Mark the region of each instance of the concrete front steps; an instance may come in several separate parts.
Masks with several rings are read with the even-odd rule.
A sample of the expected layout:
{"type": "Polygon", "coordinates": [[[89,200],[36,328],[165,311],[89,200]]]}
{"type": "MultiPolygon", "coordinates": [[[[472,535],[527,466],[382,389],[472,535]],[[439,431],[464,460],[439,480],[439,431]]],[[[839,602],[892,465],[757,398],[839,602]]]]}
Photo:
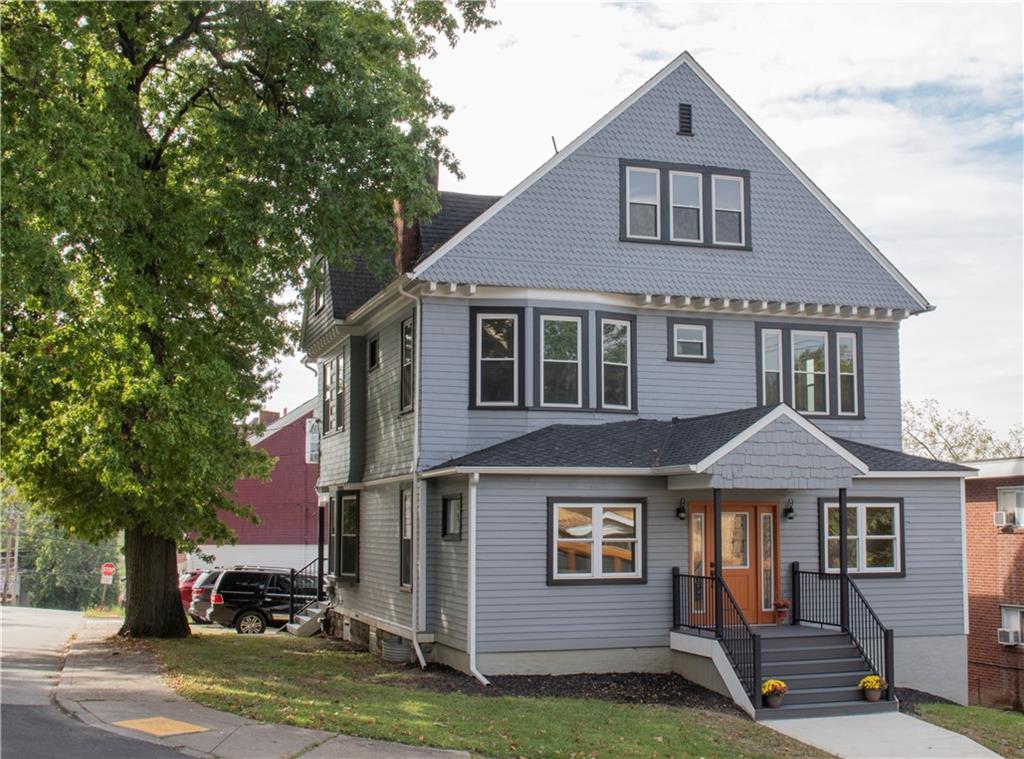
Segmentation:
{"type": "Polygon", "coordinates": [[[762,707],[756,710],[756,720],[768,720],[805,717],[841,716],[898,711],[898,702],[892,701],[867,702],[858,686],[860,678],[873,673],[847,632],[791,628],[793,634],[785,634],[784,629],[762,636],[762,670],[764,679],[782,679],[790,688],[779,708],[762,707]]]}
{"type": "Polygon", "coordinates": [[[324,601],[315,601],[304,608],[295,616],[294,621],[287,623],[283,629],[289,633],[299,637],[310,637],[321,632],[320,622],[329,607],[329,603],[324,601]]]}

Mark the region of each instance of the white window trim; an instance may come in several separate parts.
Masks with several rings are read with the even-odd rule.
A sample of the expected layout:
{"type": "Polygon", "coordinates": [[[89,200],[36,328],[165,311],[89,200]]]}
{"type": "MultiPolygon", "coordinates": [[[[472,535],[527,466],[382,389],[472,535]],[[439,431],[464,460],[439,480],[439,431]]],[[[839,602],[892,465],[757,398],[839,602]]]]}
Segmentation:
{"type": "Polygon", "coordinates": [[[400,344],[400,368],[399,375],[400,393],[406,366],[411,367],[411,375],[407,403],[403,403],[400,397],[400,411],[404,412],[412,410],[415,406],[415,392],[416,378],[415,361],[417,348],[416,343],[416,331],[414,317],[410,317],[400,322],[399,338],[400,344]],[[406,357],[406,331],[407,325],[411,333],[412,345],[410,355],[406,357]]]}
{"type": "MultiPolygon", "coordinates": [[[[764,540],[766,535],[765,526],[769,525],[771,533],[771,541],[769,562],[770,572],[769,588],[770,594],[770,605],[764,606],[765,594],[763,585],[761,589],[761,611],[774,611],[775,593],[775,542],[777,538],[775,528],[774,514],[770,512],[760,514],[758,542],[758,564],[764,561],[764,540]]],[[[764,578],[763,567],[759,567],[759,582],[763,584],[764,578]]]]}
{"type": "Polygon", "coordinates": [[[643,552],[644,548],[642,536],[643,512],[643,505],[640,501],[634,502],[594,503],[565,502],[553,501],[551,507],[553,511],[551,516],[552,544],[552,579],[560,580],[640,579],[643,575],[643,552]],[[610,539],[605,542],[632,542],[635,547],[634,559],[635,571],[631,573],[604,573],[601,548],[604,541],[602,536],[603,512],[606,507],[610,509],[621,508],[635,508],[634,531],[634,539],[610,539]],[[560,542],[589,542],[591,546],[591,572],[587,574],[579,573],[558,573],[558,546],[560,542]],[[558,534],[558,508],[584,509],[591,508],[591,536],[589,540],[560,538],[558,534]]]}
{"type": "Polygon", "coordinates": [[[761,386],[761,403],[767,405],[767,383],[766,378],[769,373],[777,373],[779,377],[779,403],[785,399],[783,378],[785,373],[782,330],[778,329],[763,329],[761,333],[762,337],[761,354],[762,379],[761,386]],[[778,353],[779,369],[768,369],[766,359],[766,345],[769,337],[773,338],[776,342],[778,353]]]}
{"type": "Polygon", "coordinates": [[[859,353],[859,347],[856,333],[848,332],[838,332],[836,336],[837,345],[836,370],[838,386],[837,391],[837,416],[857,416],[860,411],[859,407],[858,376],[857,372],[859,353]],[[854,406],[853,411],[842,411],[842,383],[840,379],[844,376],[853,376],[853,392],[854,406]],[[843,372],[841,364],[841,357],[842,353],[839,347],[839,341],[848,337],[852,342],[853,349],[852,358],[853,372],[843,372]]]}
{"type": "Polygon", "coordinates": [[[634,336],[632,332],[632,323],[628,320],[608,318],[599,319],[601,377],[599,390],[600,394],[601,408],[621,410],[632,410],[632,357],[634,336]],[[624,366],[618,362],[605,361],[605,353],[603,328],[606,324],[621,325],[625,326],[628,338],[626,353],[626,384],[625,405],[605,403],[605,382],[606,378],[605,365],[624,366]]]}
{"type": "Polygon", "coordinates": [[[703,243],[704,239],[703,206],[703,175],[695,172],[677,171],[669,171],[670,214],[674,214],[674,208],[696,208],[698,212],[698,226],[699,234],[697,238],[678,238],[674,236],[674,217],[668,220],[669,224],[670,240],[677,242],[690,242],[703,243]],[[682,203],[676,204],[674,197],[674,183],[672,179],[676,176],[689,176],[697,178],[698,192],[698,205],[694,206],[682,203]]]}
{"type": "Polygon", "coordinates": [[[491,312],[476,314],[476,377],[475,398],[477,407],[515,407],[519,405],[519,360],[519,331],[521,327],[517,313],[491,312]],[[513,335],[512,339],[513,349],[512,359],[513,363],[513,401],[482,401],[482,366],[484,361],[508,361],[508,358],[496,359],[487,359],[482,356],[482,340],[483,334],[482,325],[485,320],[511,319],[513,323],[513,335]]]}
{"type": "Polygon", "coordinates": [[[582,363],[583,349],[582,337],[583,327],[582,318],[578,316],[549,314],[542,314],[540,326],[540,386],[539,390],[540,400],[540,406],[548,408],[582,408],[583,388],[583,367],[582,363]],[[548,403],[545,399],[545,370],[548,362],[553,363],[573,364],[577,365],[577,390],[575,403],[548,403]],[[546,359],[545,354],[545,323],[550,322],[575,322],[577,331],[577,345],[576,349],[577,357],[575,361],[558,359],[546,359]]]}
{"type": "Polygon", "coordinates": [[[673,325],[673,356],[676,358],[693,359],[702,358],[707,358],[707,326],[703,324],[695,324],[679,323],[673,325]],[[697,355],[681,354],[678,351],[678,343],[681,342],[693,343],[698,341],[682,339],[678,336],[680,329],[697,329],[701,330],[702,338],[699,342],[701,346],[701,354],[697,355]]]}
{"type": "Polygon", "coordinates": [[[743,564],[726,564],[723,555],[723,562],[722,567],[723,571],[728,570],[746,570],[750,569],[751,535],[750,529],[751,527],[750,513],[743,511],[730,512],[726,511],[723,515],[728,514],[743,517],[746,524],[746,541],[744,560],[743,564]]]}
{"type": "MultiPolygon", "coordinates": [[[[661,196],[660,177],[662,172],[658,169],[626,165],[626,196],[625,200],[626,236],[635,239],[657,240],[661,239],[661,196]],[[633,201],[631,199],[631,172],[641,172],[654,174],[656,181],[656,196],[654,205],[656,213],[656,227],[654,236],[634,234],[630,228],[630,218],[629,207],[633,201]]],[[[650,205],[652,204],[638,201],[638,205],[650,205]]]]}
{"type": "Polygon", "coordinates": [[[412,490],[404,488],[400,490],[400,512],[399,571],[399,586],[403,588],[411,588],[413,584],[413,565],[415,560],[411,557],[415,547],[410,552],[410,561],[408,566],[405,565],[405,544],[408,540],[411,546],[414,538],[415,527],[413,520],[412,490]],[[408,582],[402,575],[404,569],[408,574],[408,582]],[[409,531],[407,536],[405,531],[408,525],[409,531]]]}
{"type": "MultiPolygon", "coordinates": [[[[830,398],[829,364],[830,360],[828,332],[823,332],[811,330],[790,330],[790,353],[793,406],[799,413],[805,416],[827,416],[831,415],[830,398]],[[794,346],[796,338],[803,335],[821,336],[824,342],[824,357],[823,366],[825,407],[824,411],[802,410],[797,409],[796,397],[797,389],[796,374],[808,374],[802,371],[798,372],[796,362],[796,357],[794,346]]],[[[815,371],[810,373],[816,378],[819,373],[815,371]]]]}
{"type": "MultiPolygon", "coordinates": [[[[849,568],[850,573],[860,575],[901,573],[902,569],[902,538],[900,526],[902,522],[901,504],[897,501],[878,500],[869,502],[847,503],[847,509],[855,510],[856,514],[857,533],[855,537],[857,544],[857,568],[849,568]],[[871,507],[884,507],[893,509],[894,551],[894,566],[867,568],[866,563],[866,510],[871,507]]],[[[837,501],[824,501],[822,505],[823,512],[821,520],[821,550],[823,551],[825,572],[829,574],[838,574],[840,569],[828,567],[828,508],[838,508],[839,504],[837,501]]]]}
{"type": "Polygon", "coordinates": [[[746,246],[746,217],[747,211],[745,205],[745,178],[731,175],[711,174],[712,198],[712,213],[711,213],[713,232],[712,240],[715,245],[742,247],[746,246]],[[740,212],[740,227],[741,239],[739,243],[719,241],[717,237],[717,221],[716,210],[735,212],[740,212]],[[736,181],[740,183],[740,209],[726,208],[718,209],[716,194],[716,179],[721,179],[729,181],[736,181]]]}

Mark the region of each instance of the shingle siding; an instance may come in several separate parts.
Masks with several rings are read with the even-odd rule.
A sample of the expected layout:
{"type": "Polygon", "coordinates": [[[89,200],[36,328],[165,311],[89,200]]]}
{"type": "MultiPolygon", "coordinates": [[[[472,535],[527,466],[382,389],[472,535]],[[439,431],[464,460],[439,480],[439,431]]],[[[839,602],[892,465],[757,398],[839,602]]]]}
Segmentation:
{"type": "Polygon", "coordinates": [[[920,305],[699,78],[685,63],[458,243],[421,272],[426,280],[623,293],[650,293],[877,306],[920,310],[920,305]],[[752,251],[685,247],[620,241],[619,158],[750,170],[752,251]],[[677,136],[678,102],[690,102],[701,127],[692,137],[677,136]]]}

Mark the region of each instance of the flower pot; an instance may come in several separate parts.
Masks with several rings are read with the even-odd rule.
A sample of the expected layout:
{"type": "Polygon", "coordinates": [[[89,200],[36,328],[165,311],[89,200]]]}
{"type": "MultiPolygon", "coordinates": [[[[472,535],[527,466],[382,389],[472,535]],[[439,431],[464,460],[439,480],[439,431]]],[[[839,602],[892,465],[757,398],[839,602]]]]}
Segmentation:
{"type": "Polygon", "coordinates": [[[876,702],[880,700],[882,691],[879,689],[864,689],[865,699],[870,702],[876,702]]]}
{"type": "Polygon", "coordinates": [[[781,706],[783,697],[783,694],[777,693],[773,693],[764,696],[764,701],[767,707],[772,708],[777,708],[781,706]]]}
{"type": "Polygon", "coordinates": [[[779,626],[784,626],[788,624],[788,619],[789,609],[776,609],[776,624],[779,626]]]}

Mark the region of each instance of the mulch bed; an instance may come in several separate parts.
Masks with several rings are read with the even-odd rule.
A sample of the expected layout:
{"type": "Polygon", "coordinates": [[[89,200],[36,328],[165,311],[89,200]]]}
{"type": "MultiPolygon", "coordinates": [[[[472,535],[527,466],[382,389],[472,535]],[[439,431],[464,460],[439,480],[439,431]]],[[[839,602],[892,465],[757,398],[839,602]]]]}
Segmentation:
{"type": "MultiPolygon", "coordinates": [[[[444,693],[458,693],[496,697],[505,696],[556,698],[588,698],[627,704],[653,704],[679,706],[738,714],[743,714],[730,699],[687,680],[681,676],[673,673],[628,673],[549,675],[506,675],[489,677],[491,685],[485,687],[471,677],[444,665],[432,664],[424,671],[410,669],[400,680],[401,684],[444,693]]],[[[387,683],[396,683],[392,677],[387,683]]]]}
{"type": "Polygon", "coordinates": [[[899,708],[901,712],[915,716],[918,714],[916,706],[923,704],[947,704],[956,705],[955,702],[933,694],[909,688],[895,688],[894,690],[897,698],[899,699],[899,708]]]}

